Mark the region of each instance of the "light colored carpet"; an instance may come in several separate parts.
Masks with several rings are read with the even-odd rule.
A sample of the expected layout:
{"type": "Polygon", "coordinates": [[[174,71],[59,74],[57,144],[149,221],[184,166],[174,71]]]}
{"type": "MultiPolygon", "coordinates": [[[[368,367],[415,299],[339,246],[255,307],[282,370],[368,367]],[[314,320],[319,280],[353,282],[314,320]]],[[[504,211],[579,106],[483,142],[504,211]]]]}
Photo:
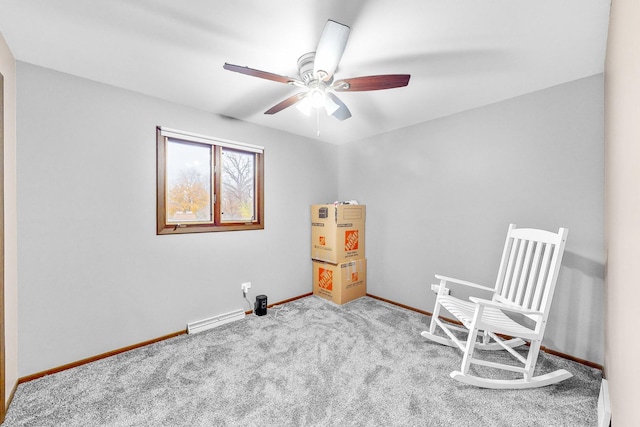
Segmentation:
{"type": "Polygon", "coordinates": [[[574,377],[557,385],[525,391],[503,391],[480,389],[456,382],[449,377],[450,371],[459,369],[461,355],[457,350],[430,342],[419,335],[431,318],[367,297],[340,306],[312,296],[287,304],[263,317],[254,316],[198,334],[181,336],[20,385],[3,427],[20,426],[331,426],[597,426],[597,400],[601,378],[600,371],[541,352],[537,370],[543,373],[563,367],[573,373],[574,377]]]}

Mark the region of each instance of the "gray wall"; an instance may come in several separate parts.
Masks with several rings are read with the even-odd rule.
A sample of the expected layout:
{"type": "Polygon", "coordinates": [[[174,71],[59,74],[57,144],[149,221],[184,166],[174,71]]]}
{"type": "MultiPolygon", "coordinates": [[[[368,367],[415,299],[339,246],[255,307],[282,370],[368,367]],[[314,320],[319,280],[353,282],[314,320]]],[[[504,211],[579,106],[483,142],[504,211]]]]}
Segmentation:
{"type": "Polygon", "coordinates": [[[545,346],[602,364],[603,176],[602,75],[593,77],[344,146],[335,146],[216,116],[138,94],[18,62],[18,175],[19,375],[24,376],[184,329],[185,323],[247,306],[239,288],[241,282],[252,281],[251,297],[264,292],[272,303],[311,291],[309,204],[339,199],[357,199],[367,204],[368,292],[428,311],[433,309],[434,295],[427,289],[435,272],[491,284],[508,223],[552,229],[564,226],[571,230],[545,346]],[[266,230],[170,236],[155,235],[155,129],[158,125],[265,146],[266,230]]]}
{"type": "Polygon", "coordinates": [[[272,303],[311,292],[309,204],[337,198],[336,147],[253,125],[216,116],[127,91],[18,62],[18,151],[19,367],[20,377],[185,329],[188,322],[237,309],[249,309],[240,290],[240,282],[252,281],[251,299],[264,292],[272,303]],[[156,153],[155,130],[156,125],[265,146],[265,230],[159,236],[155,233],[156,203],[156,153]]]}
{"type": "Polygon", "coordinates": [[[455,115],[432,121],[340,147],[339,196],[341,200],[356,199],[367,205],[367,223],[368,293],[431,312],[436,296],[428,289],[436,273],[493,285],[508,224],[557,230],[560,226],[569,228],[568,242],[544,345],[568,354],[597,363],[603,364],[603,202],[604,183],[603,156],[603,75],[588,78],[455,115]]]}

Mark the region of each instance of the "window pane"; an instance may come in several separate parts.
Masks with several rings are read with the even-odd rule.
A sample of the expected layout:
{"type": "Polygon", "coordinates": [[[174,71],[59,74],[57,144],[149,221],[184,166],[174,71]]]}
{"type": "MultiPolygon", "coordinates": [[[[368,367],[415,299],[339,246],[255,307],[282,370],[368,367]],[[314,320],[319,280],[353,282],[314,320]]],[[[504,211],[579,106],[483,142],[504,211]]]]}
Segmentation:
{"type": "Polygon", "coordinates": [[[221,155],[222,168],[221,179],[221,221],[226,222],[234,221],[249,222],[255,220],[255,178],[254,174],[255,166],[255,154],[230,149],[222,148],[221,155]]]}
{"type": "Polygon", "coordinates": [[[166,151],[166,171],[167,193],[166,214],[168,223],[212,222],[211,198],[211,146],[205,144],[187,143],[168,139],[166,151]]]}

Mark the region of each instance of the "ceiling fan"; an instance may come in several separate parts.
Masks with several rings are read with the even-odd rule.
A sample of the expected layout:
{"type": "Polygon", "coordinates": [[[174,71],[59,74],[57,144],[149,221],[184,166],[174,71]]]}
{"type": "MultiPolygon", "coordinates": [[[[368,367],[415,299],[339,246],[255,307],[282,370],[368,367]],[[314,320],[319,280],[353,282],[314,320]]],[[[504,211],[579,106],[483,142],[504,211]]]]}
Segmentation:
{"type": "Polygon", "coordinates": [[[350,27],[329,19],[323,30],[315,52],[310,52],[303,55],[298,59],[299,79],[241,66],[225,63],[223,69],[265,79],[297,86],[304,90],[293,95],[270,108],[264,114],[274,114],[295,104],[303,111],[307,113],[313,108],[325,108],[327,114],[342,120],[351,117],[351,113],[345,104],[336,96],[335,92],[349,92],[381,90],[407,86],[410,78],[408,74],[375,75],[334,80],[334,74],[345,49],[350,30],[350,27]]]}

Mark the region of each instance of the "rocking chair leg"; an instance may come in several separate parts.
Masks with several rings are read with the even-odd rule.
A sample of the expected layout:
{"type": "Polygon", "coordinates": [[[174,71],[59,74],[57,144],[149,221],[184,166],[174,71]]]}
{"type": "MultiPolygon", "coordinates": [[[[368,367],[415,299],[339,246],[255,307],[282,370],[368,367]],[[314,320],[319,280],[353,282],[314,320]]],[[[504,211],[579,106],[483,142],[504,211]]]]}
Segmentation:
{"type": "Polygon", "coordinates": [[[475,347],[476,341],[479,331],[477,324],[479,320],[482,316],[484,310],[484,306],[477,306],[473,318],[472,323],[470,328],[467,340],[467,344],[465,349],[461,367],[461,371],[463,375],[466,375],[468,372],[475,347]]]}
{"type": "MultiPolygon", "coordinates": [[[[438,319],[440,310],[440,305],[439,298],[436,298],[436,303],[432,315],[430,323],[429,332],[430,334],[434,334],[437,326],[436,319],[438,319]]],[[[445,286],[443,285],[441,284],[441,286],[445,286]]]]}
{"type": "Polygon", "coordinates": [[[463,374],[467,374],[470,366],[471,360],[474,350],[475,346],[475,342],[478,334],[478,330],[479,329],[475,328],[470,330],[463,358],[461,367],[461,371],[463,374]]]}
{"type": "Polygon", "coordinates": [[[525,367],[525,372],[524,376],[525,380],[529,380],[533,377],[536,364],[539,352],[541,345],[541,340],[534,340],[530,343],[530,347],[528,352],[527,359],[525,367]]]}
{"type": "Polygon", "coordinates": [[[437,326],[435,319],[439,318],[438,317],[439,311],[439,306],[437,303],[433,314],[430,322],[429,331],[432,334],[434,334],[436,329],[436,324],[437,326]]]}

